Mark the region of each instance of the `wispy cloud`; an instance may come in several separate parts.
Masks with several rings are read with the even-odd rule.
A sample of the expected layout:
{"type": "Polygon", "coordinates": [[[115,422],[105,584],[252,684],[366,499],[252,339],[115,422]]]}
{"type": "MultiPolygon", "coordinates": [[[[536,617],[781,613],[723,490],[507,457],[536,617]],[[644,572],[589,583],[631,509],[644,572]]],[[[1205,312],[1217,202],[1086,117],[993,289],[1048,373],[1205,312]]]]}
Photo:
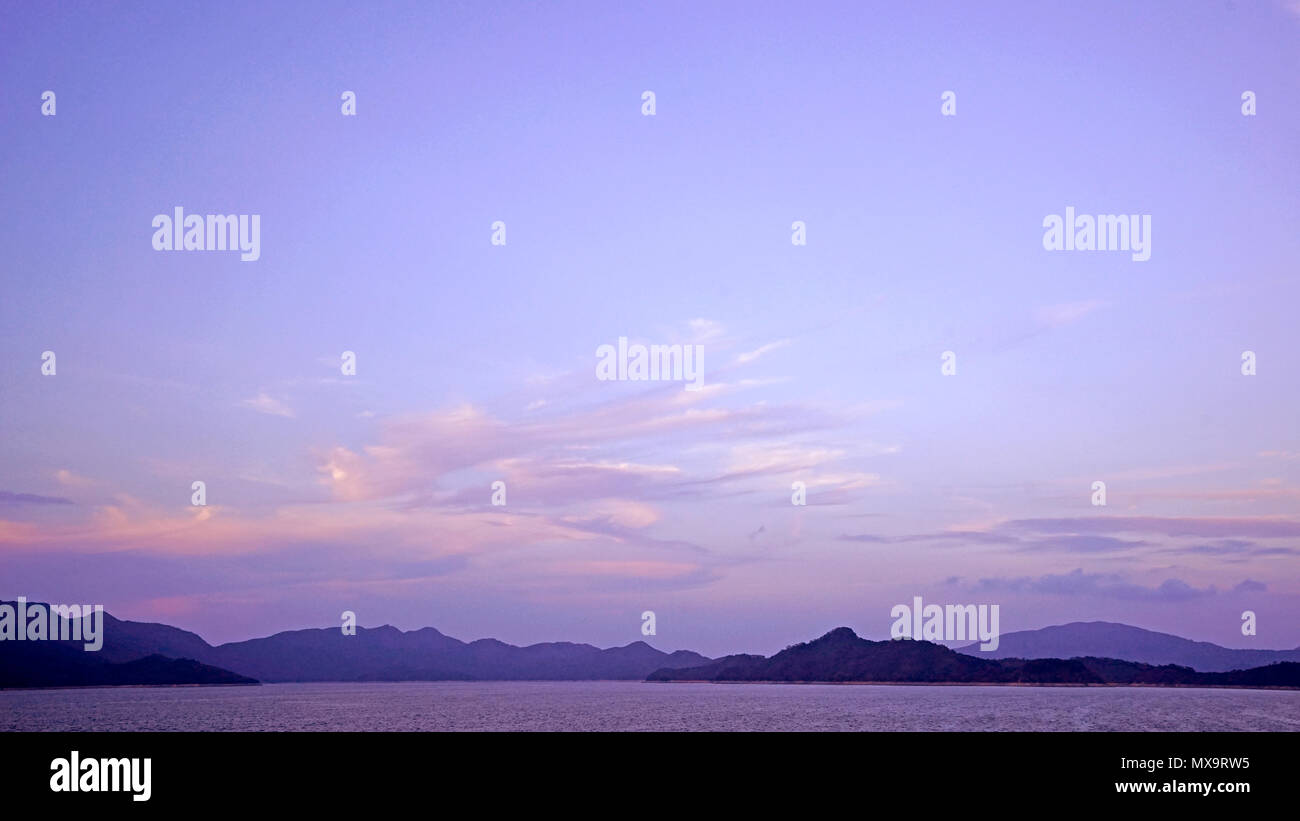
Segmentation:
{"type": "Polygon", "coordinates": [[[0,505],[70,505],[74,503],[69,499],[28,493],[18,493],[6,491],[0,491],[0,505]]]}
{"type": "Polygon", "coordinates": [[[59,469],[53,473],[57,481],[61,484],[72,487],[86,487],[94,484],[93,480],[79,475],[67,469],[59,469]]]}
{"type": "Polygon", "coordinates": [[[1300,536],[1300,521],[1282,517],[1172,517],[1098,516],[1091,517],[1025,519],[1008,521],[1000,525],[1000,529],[1016,532],[1059,533],[1157,533],[1173,537],[1214,537],[1287,538],[1300,536]]]}
{"type": "Polygon", "coordinates": [[[265,393],[261,393],[256,397],[244,400],[239,405],[264,414],[290,418],[295,416],[294,412],[282,401],[274,398],[265,393]]]}
{"type": "Polygon", "coordinates": [[[758,359],[767,353],[786,347],[793,343],[791,339],[781,339],[761,346],[755,350],[739,354],[736,359],[738,364],[747,364],[758,359]]]}
{"type": "Polygon", "coordinates": [[[1035,311],[1035,320],[1039,325],[1049,328],[1057,328],[1076,322],[1106,304],[1099,300],[1088,300],[1084,301],[1042,306],[1035,311]]]}
{"type": "Polygon", "coordinates": [[[1199,589],[1179,579],[1169,578],[1153,588],[1129,582],[1117,574],[1085,573],[1081,568],[1068,573],[1016,578],[1001,577],[982,578],[969,589],[977,593],[1027,593],[1063,596],[1091,596],[1116,599],[1161,602],[1181,602],[1215,596],[1219,591],[1214,585],[1199,589]]]}

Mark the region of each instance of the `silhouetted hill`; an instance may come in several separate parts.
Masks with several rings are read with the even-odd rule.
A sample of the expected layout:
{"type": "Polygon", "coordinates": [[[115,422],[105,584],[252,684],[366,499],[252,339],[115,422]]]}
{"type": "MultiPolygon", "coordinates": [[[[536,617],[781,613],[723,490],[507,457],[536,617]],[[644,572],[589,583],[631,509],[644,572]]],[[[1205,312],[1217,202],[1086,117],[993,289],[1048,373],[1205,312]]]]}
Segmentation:
{"type": "Polygon", "coordinates": [[[195,633],[159,623],[131,622],[119,620],[104,612],[105,642],[101,652],[107,660],[115,662],[128,661],[152,654],[159,654],[173,658],[202,659],[213,647],[195,633]]]}
{"type": "Polygon", "coordinates": [[[995,661],[973,658],[932,643],[921,641],[890,641],[874,642],[861,639],[848,627],[839,627],[813,641],[792,646],[769,658],[752,655],[729,656],[702,666],[654,672],[649,680],[780,681],[846,681],[971,682],[1006,678],[1002,666],[995,661]]]}
{"type": "Polygon", "coordinates": [[[1067,657],[1003,657],[1008,646],[1036,646],[1008,640],[1024,635],[1091,636],[1093,641],[1128,639],[1119,643],[1119,653],[1143,653],[1161,648],[1195,648],[1203,665],[1224,659],[1273,658],[1289,651],[1237,651],[1117,624],[1089,623],[1004,636],[997,654],[954,650],[925,641],[866,641],[847,628],[837,628],[818,639],[791,647],[771,657],[738,654],[715,660],[684,650],[667,655],[642,641],[607,649],[564,641],[519,647],[489,638],[465,643],[430,627],[404,632],[390,626],[360,629],[346,637],[337,627],[288,631],[263,638],[212,646],[195,634],[162,624],[122,621],[104,613],[103,650],[85,653],[80,642],[0,642],[0,686],[46,686],[12,682],[39,681],[78,683],[230,683],[228,677],[269,681],[525,680],[655,680],[903,682],[932,683],[1148,684],[1153,685],[1300,686],[1300,663],[1260,664],[1231,673],[1193,670],[1188,664],[1142,662],[1080,644],[1085,650],[1067,657]],[[158,655],[149,665],[130,667],[128,663],[158,655]],[[163,664],[181,659],[191,666],[163,664]]]}
{"type": "MultiPolygon", "coordinates": [[[[127,621],[120,620],[105,611],[102,615],[103,621],[103,641],[101,649],[91,654],[109,662],[123,662],[138,659],[153,654],[158,654],[172,658],[187,658],[204,660],[214,648],[196,634],[164,624],[127,621]]],[[[82,649],[85,642],[77,640],[64,642],[67,646],[82,649]]],[[[28,607],[46,607],[45,603],[27,602],[28,607]]],[[[0,603],[16,606],[14,601],[0,603]]]]}
{"type": "Polygon", "coordinates": [[[1231,686],[1300,688],[1300,664],[1285,663],[1228,673],[1204,673],[1174,665],[1157,666],[1110,658],[1076,658],[1004,659],[978,658],[926,641],[871,641],[859,638],[851,629],[841,626],[815,640],[793,646],[769,658],[750,655],[729,656],[697,667],[659,670],[647,677],[651,681],[748,681],[1001,684],[1115,684],[1175,686],[1231,686]]]}
{"type": "Polygon", "coordinates": [[[212,646],[195,634],[162,624],[123,621],[104,613],[103,645],[100,651],[85,654],[82,641],[32,643],[74,648],[78,653],[110,662],[127,662],[155,654],[175,658],[187,658],[264,681],[531,680],[642,680],[656,669],[700,665],[710,659],[687,650],[666,654],[639,640],[623,647],[603,649],[586,644],[559,642],[518,647],[490,638],[467,643],[445,635],[431,627],[405,632],[393,627],[357,628],[356,635],[344,636],[338,627],[287,631],[263,638],[212,646]]]}
{"type": "Polygon", "coordinates": [[[998,650],[988,652],[979,650],[977,643],[958,648],[959,652],[982,658],[1069,658],[1089,656],[1111,658],[1157,665],[1177,665],[1203,672],[1218,672],[1259,667],[1281,662],[1300,662],[1300,650],[1232,649],[1206,642],[1192,640],[1122,624],[1098,621],[1069,623],[1030,631],[1020,631],[1001,635],[998,650]]]}
{"type": "Polygon", "coordinates": [[[154,654],[127,662],[113,663],[102,657],[99,652],[89,652],[57,641],[0,641],[0,688],[55,687],[133,685],[258,684],[256,680],[189,659],[173,659],[154,654]]]}
{"type": "Polygon", "coordinates": [[[682,650],[669,655],[640,641],[621,647],[602,649],[590,645],[562,642],[516,647],[491,638],[465,643],[428,628],[407,633],[386,625],[375,629],[358,628],[354,636],[346,636],[337,628],[298,630],[212,648],[208,661],[266,681],[421,680],[640,680],[659,668],[697,665],[709,661],[705,656],[682,650]]]}

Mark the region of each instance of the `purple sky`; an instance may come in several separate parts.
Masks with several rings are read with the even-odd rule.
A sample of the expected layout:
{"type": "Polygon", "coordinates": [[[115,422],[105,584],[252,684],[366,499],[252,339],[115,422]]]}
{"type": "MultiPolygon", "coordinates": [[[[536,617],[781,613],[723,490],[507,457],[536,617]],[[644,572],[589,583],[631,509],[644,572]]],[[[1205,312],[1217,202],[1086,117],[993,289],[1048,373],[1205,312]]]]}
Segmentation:
{"type": "Polygon", "coordinates": [[[434,626],[456,637],[621,644],[640,639],[641,611],[656,612],[659,648],[768,653],[842,624],[883,639],[896,602],[999,603],[1003,633],[1075,620],[1115,620],[1244,648],[1300,645],[1300,271],[1300,2],[1257,2],[1045,3],[521,3],[301,4],[16,4],[0,17],[0,165],[6,208],[0,226],[0,597],[102,603],[118,617],[169,622],[220,642],[338,621],[350,609],[363,625],[434,626]],[[179,205],[190,213],[261,214],[261,259],[242,263],[237,253],[153,251],[151,219],[179,205]],[[618,340],[704,345],[705,385],[597,381],[595,349],[618,340]],[[1070,206],[1081,213],[1151,215],[1152,255],[1044,251],[1042,219],[1070,206]],[[507,482],[508,505],[489,505],[491,482],[507,482]],[[208,507],[190,506],[192,481],[206,482],[208,507]],[[1258,613],[1258,636],[1240,635],[1245,609],[1258,613]],[[341,116],[342,91],[357,93],[357,117],[341,116]],[[340,374],[341,352],[357,352],[357,376],[340,374]],[[807,483],[808,506],[791,505],[791,482],[807,483]],[[791,245],[792,221],[807,222],[808,245],[791,245]],[[958,374],[941,376],[940,353],[956,352],[958,374]],[[507,245],[490,244],[492,221],[507,223],[507,245]],[[641,116],[642,91],[656,92],[656,116],[641,116]],[[1258,375],[1241,375],[1244,350],[1257,353],[1258,375]],[[57,93],[57,115],[41,116],[43,91],[57,93]],[[945,90],[957,93],[957,116],[940,115],[945,90]],[[1095,480],[1107,482],[1107,506],[1090,504],[1095,480]],[[40,374],[45,350],[57,353],[57,376],[40,374]],[[1257,94],[1257,116],[1241,115],[1244,90],[1257,94]]]}

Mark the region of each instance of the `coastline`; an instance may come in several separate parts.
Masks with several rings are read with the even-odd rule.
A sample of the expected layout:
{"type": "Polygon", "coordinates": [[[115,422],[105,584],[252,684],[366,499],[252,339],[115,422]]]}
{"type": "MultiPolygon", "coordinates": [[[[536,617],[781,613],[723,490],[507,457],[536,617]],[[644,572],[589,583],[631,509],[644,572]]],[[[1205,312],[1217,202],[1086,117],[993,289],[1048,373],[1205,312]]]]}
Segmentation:
{"type": "Polygon", "coordinates": [[[1086,688],[1103,688],[1166,689],[1208,689],[1300,691],[1300,687],[1274,686],[1183,684],[1119,683],[1096,683],[1084,682],[1078,683],[1056,682],[927,682],[893,681],[824,681],[818,680],[798,681],[776,680],[739,680],[680,679],[664,681],[647,681],[648,684],[756,684],[779,685],[842,685],[887,686],[996,687],[1086,688]]]}

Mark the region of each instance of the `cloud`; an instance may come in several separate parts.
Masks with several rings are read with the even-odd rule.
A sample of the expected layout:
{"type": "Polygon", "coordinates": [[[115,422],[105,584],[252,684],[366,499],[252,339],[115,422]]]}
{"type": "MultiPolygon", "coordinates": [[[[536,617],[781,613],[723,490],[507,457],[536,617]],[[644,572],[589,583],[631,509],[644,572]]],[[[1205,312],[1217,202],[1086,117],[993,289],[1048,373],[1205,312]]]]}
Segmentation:
{"type": "Polygon", "coordinates": [[[74,504],[70,499],[26,493],[17,493],[6,491],[0,491],[0,505],[70,505],[74,504]]]}
{"type": "Polygon", "coordinates": [[[1020,551],[1049,551],[1088,554],[1120,552],[1136,548],[1150,546],[1149,542],[1138,540],[1127,540],[1106,536],[1075,534],[1055,535],[1044,538],[1027,538],[995,531],[953,530],[926,534],[914,534],[895,537],[885,537],[868,534],[851,535],[843,533],[838,540],[877,543],[903,543],[933,541],[950,541],[971,544],[1000,545],[1010,546],[1020,551]]]}
{"type": "Polygon", "coordinates": [[[950,530],[940,532],[921,534],[914,534],[898,537],[894,540],[902,543],[932,541],[954,541],[972,543],[997,545],[1018,544],[1023,542],[1022,538],[1004,533],[979,530],[950,530]]]}
{"type": "MultiPolygon", "coordinates": [[[[787,489],[791,480],[803,481],[808,492],[807,505],[839,505],[852,501],[856,491],[886,484],[879,474],[846,469],[841,466],[848,461],[848,454],[840,449],[789,442],[778,444],[748,444],[732,447],[730,454],[730,462],[721,473],[707,479],[694,480],[691,484],[698,486],[738,482],[753,479],[771,479],[774,486],[778,480],[787,489]]],[[[778,504],[788,504],[788,498],[777,493],[778,504]]]]}
{"type": "Polygon", "coordinates": [[[256,398],[243,400],[240,405],[264,414],[292,418],[296,415],[284,402],[271,397],[264,393],[260,393],[256,398]]]}
{"type": "Polygon", "coordinates": [[[1026,593],[1062,596],[1094,596],[1113,599],[1158,602],[1182,602],[1214,596],[1219,592],[1213,585],[1206,588],[1196,588],[1178,579],[1170,578],[1154,588],[1128,582],[1117,574],[1085,574],[1081,568],[1066,574],[1046,575],[1035,577],[1003,578],[982,578],[972,588],[973,592],[986,593],[1026,593]]]}
{"type": "Polygon", "coordinates": [[[736,359],[737,364],[747,364],[758,359],[767,353],[789,346],[793,340],[787,339],[783,339],[766,344],[752,351],[739,354],[736,359]]]}
{"type": "MultiPolygon", "coordinates": [[[[1292,461],[1300,459],[1300,452],[1283,450],[1268,450],[1258,452],[1258,457],[1266,459],[1278,459],[1286,461],[1292,461]]],[[[1300,0],[1295,1],[1300,4],[1300,0]]]]}
{"type": "Polygon", "coordinates": [[[1250,540],[1232,539],[1224,539],[1216,542],[1187,545],[1166,548],[1164,552],[1169,552],[1194,555],[1208,555],[1240,561],[1249,558],[1276,556],[1293,556],[1300,555],[1300,550],[1288,547],[1269,547],[1250,540]]]}
{"type": "MultiPolygon", "coordinates": [[[[1193,476],[1229,470],[1240,467],[1239,463],[1214,463],[1208,464],[1179,465],[1136,468],[1118,471],[1108,471],[1106,477],[1107,481],[1117,480],[1132,481],[1146,481],[1193,476]]],[[[1086,477],[1077,477],[1068,481],[1073,484],[1081,481],[1086,477]]]]}
{"type": "Polygon", "coordinates": [[[1213,556],[1230,563],[1268,557],[1300,555],[1300,548],[1262,544],[1254,539],[1291,538],[1300,531],[1300,523],[1281,518],[1151,517],[1098,516],[1092,517],[1000,520],[979,528],[906,535],[889,539],[898,542],[950,542],[961,544],[1004,545],[1021,552],[1056,552],[1081,555],[1142,552],[1194,556],[1213,556]],[[1115,534],[1153,534],[1173,541],[1123,538],[1115,534]],[[1198,541],[1211,536],[1212,541],[1198,541]]]}
{"type": "Polygon", "coordinates": [[[291,549],[303,545],[329,545],[370,554],[378,560],[395,556],[428,558],[487,553],[545,541],[589,541],[597,537],[577,526],[539,516],[505,515],[486,505],[481,511],[401,510],[378,504],[302,504],[279,507],[269,514],[251,515],[218,505],[157,508],[120,494],[113,504],[96,506],[86,520],[38,527],[25,523],[0,520],[0,546],[17,549],[66,550],[77,552],[139,551],[176,555],[232,555],[291,549]]]}
{"type": "Polygon", "coordinates": [[[999,529],[1019,532],[1042,533],[1136,533],[1140,532],[1157,533],[1172,537],[1210,537],[1287,538],[1300,536],[1300,521],[1279,517],[1161,517],[1097,516],[1091,517],[1026,519],[1008,521],[999,525],[999,529]]]}
{"type": "Polygon", "coordinates": [[[1288,487],[1262,487],[1241,489],[1158,491],[1138,491],[1130,494],[1133,499],[1149,500],[1210,501],[1235,502],[1250,502],[1273,499],[1300,499],[1300,488],[1288,487]]]}
{"type": "Polygon", "coordinates": [[[1098,300],[1085,301],[1044,306],[1035,310],[1035,321],[1041,326],[1049,328],[1058,328],[1075,322],[1105,304],[1098,300]]]}
{"type": "Polygon", "coordinates": [[[609,500],[599,500],[585,506],[580,514],[563,516],[560,520],[571,525],[609,534],[621,535],[630,530],[638,530],[648,527],[662,519],[659,511],[652,506],[641,502],[624,499],[613,499],[609,500]]]}
{"type": "Polygon", "coordinates": [[[701,318],[689,320],[688,325],[691,335],[691,343],[696,344],[705,344],[719,341],[723,337],[724,331],[722,324],[712,320],[701,318]]]}
{"type": "MultiPolygon", "coordinates": [[[[0,519],[0,548],[9,553],[115,555],[136,563],[148,558],[228,567],[280,562],[272,556],[319,557],[319,571],[277,576],[275,582],[304,584],[405,583],[412,572],[422,578],[464,573],[467,586],[490,578],[494,589],[560,597],[611,595],[644,587],[679,589],[712,584],[729,562],[725,532],[716,548],[681,538],[684,521],[669,504],[706,504],[726,497],[761,492],[788,506],[791,475],[809,484],[809,504],[845,503],[883,479],[857,465],[866,445],[829,447],[815,441],[880,409],[870,404],[848,409],[751,401],[754,382],[716,380],[699,392],[684,392],[676,385],[597,387],[600,402],[585,401],[582,391],[562,392],[563,408],[522,407],[537,395],[501,399],[493,406],[462,404],[426,412],[374,417],[359,441],[324,441],[306,455],[312,472],[293,474],[295,459],[278,469],[277,482],[300,489],[295,502],[279,505],[190,507],[182,501],[157,506],[120,494],[106,504],[85,508],[78,520],[38,524],[0,519]],[[500,478],[508,484],[508,506],[492,507],[490,484],[500,478]],[[374,561],[374,575],[359,575],[352,569],[351,555],[374,561]],[[317,490],[303,503],[302,487],[317,490]]],[[[264,390],[241,406],[263,413],[292,418],[293,410],[264,390]]],[[[702,339],[718,339],[721,329],[706,321],[691,328],[702,339]]],[[[242,575],[230,583],[251,590],[242,575]]],[[[762,545],[762,527],[749,539],[762,545]]]]}
{"type": "Polygon", "coordinates": [[[716,400],[739,388],[716,382],[709,391],[689,392],[658,387],[597,405],[567,409],[562,413],[536,412],[511,420],[472,405],[388,418],[380,421],[377,441],[361,447],[335,446],[317,456],[319,479],[336,500],[353,501],[403,498],[421,505],[479,504],[482,486],[467,478],[474,473],[505,479],[510,487],[528,488],[525,495],[510,496],[535,505],[560,505],[582,499],[625,497],[649,500],[701,494],[712,488],[770,476],[787,476],[816,469],[816,475],[800,476],[812,488],[852,490],[880,483],[879,475],[844,468],[850,455],[844,450],[805,444],[796,440],[848,422],[835,414],[811,408],[757,404],[718,406],[716,400]],[[626,456],[639,451],[676,454],[689,464],[638,462],[626,456]]]}
{"type": "Polygon", "coordinates": [[[70,470],[64,469],[56,470],[54,474],[57,481],[66,486],[79,487],[89,486],[94,484],[93,480],[78,475],[70,470]]]}
{"type": "Polygon", "coordinates": [[[1081,301],[1041,306],[1037,308],[1027,320],[1018,321],[1005,328],[1000,326],[988,332],[983,339],[972,339],[962,347],[969,352],[985,348],[997,353],[1006,352],[1078,321],[1106,303],[1098,300],[1081,301]]]}
{"type": "Polygon", "coordinates": [[[1028,541],[1019,549],[1037,551],[1055,551],[1071,553],[1103,553],[1124,551],[1139,547],[1150,546],[1150,542],[1138,540],[1126,540],[1109,536],[1082,534],[1069,534],[1028,541]]]}

